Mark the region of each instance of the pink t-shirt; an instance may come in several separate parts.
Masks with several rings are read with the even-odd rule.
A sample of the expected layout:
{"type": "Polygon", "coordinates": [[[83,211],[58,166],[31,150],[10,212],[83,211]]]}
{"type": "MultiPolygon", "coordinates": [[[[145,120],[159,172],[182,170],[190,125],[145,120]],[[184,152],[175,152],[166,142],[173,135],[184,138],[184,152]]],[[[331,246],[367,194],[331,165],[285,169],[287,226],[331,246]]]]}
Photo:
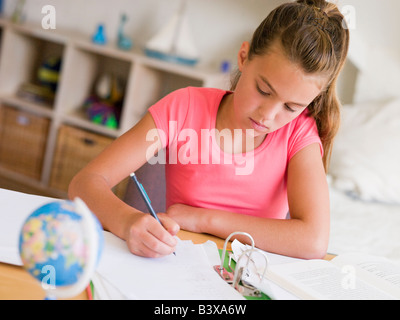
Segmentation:
{"type": "MultiPolygon", "coordinates": [[[[215,140],[214,133],[217,113],[221,100],[227,91],[217,89],[188,87],[190,88],[180,89],[168,95],[152,106],[149,110],[155,122],[165,150],[166,166],[166,203],[167,207],[175,203],[180,203],[198,207],[223,210],[259,217],[283,219],[287,216],[288,210],[287,187],[287,169],[289,161],[297,151],[313,143],[319,143],[322,151],[322,147],[315,120],[307,115],[306,110],[290,123],[272,133],[268,134],[264,141],[252,152],[231,155],[222,151],[215,140]]],[[[227,140],[221,140],[221,145],[227,140]]]]}

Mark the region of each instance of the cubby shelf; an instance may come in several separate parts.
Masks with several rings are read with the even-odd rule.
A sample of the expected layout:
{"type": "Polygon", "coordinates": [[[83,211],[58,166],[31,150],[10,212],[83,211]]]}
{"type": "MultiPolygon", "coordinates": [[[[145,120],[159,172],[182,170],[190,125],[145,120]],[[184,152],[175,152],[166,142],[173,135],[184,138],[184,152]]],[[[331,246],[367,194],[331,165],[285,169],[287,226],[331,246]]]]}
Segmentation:
{"type": "MultiPolygon", "coordinates": [[[[95,134],[114,139],[130,129],[145,113],[149,106],[170,92],[179,88],[189,86],[197,86],[227,88],[229,80],[225,73],[201,67],[192,67],[170,63],[148,57],[139,49],[135,48],[130,51],[122,51],[113,44],[103,46],[92,43],[89,36],[66,30],[44,30],[36,23],[15,24],[5,19],[0,19],[0,113],[4,107],[11,107],[21,112],[44,118],[49,121],[41,169],[38,180],[9,169],[0,162],[0,173],[18,182],[36,187],[56,196],[66,197],[66,189],[52,187],[50,183],[53,179],[56,151],[60,149],[59,128],[70,126],[91,134],[95,134]],[[91,94],[96,81],[102,74],[113,74],[120,80],[124,93],[119,124],[115,129],[96,124],[89,120],[82,108],[83,103],[91,94]],[[18,95],[19,88],[25,83],[34,83],[37,76],[38,69],[44,60],[54,56],[60,57],[62,62],[57,88],[53,103],[39,103],[27,100],[18,95]]],[[[0,116],[0,150],[4,144],[14,142],[2,140],[5,119],[0,116]]]]}

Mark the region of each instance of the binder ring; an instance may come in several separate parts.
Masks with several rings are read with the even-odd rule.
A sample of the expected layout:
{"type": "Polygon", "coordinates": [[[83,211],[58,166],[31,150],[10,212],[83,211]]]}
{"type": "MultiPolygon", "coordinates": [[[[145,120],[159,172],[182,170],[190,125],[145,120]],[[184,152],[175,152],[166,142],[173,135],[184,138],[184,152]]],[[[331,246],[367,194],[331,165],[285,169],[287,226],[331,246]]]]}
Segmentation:
{"type": "Polygon", "coordinates": [[[245,232],[242,232],[238,231],[236,232],[231,233],[225,241],[221,257],[221,263],[219,267],[217,268],[220,274],[220,276],[224,278],[223,275],[224,266],[225,258],[226,251],[227,245],[230,239],[235,235],[243,235],[248,237],[251,241],[252,249],[250,250],[254,250],[254,245],[255,247],[254,240],[251,235],[245,232]]]}
{"type": "MultiPolygon", "coordinates": [[[[236,264],[236,268],[235,270],[233,282],[235,289],[240,279],[239,280],[238,277],[240,266],[240,260],[241,262],[243,256],[247,256],[247,258],[248,258],[247,262],[246,267],[247,268],[252,256],[253,252],[258,253],[262,256],[263,256],[265,261],[265,265],[263,273],[260,279],[261,282],[264,278],[268,265],[269,262],[267,257],[259,251],[258,251],[253,248],[249,249],[248,249],[241,254],[236,264]],[[249,253],[248,257],[247,255],[249,253]]],[[[257,271],[258,275],[260,274],[257,271]]]]}

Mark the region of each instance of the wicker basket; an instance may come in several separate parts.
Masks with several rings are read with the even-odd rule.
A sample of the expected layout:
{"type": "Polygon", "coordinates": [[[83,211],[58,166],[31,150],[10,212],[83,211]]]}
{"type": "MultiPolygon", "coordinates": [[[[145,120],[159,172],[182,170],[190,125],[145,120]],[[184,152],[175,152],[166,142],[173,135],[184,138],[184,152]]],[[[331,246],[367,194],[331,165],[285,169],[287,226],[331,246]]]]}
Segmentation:
{"type": "Polygon", "coordinates": [[[58,189],[63,191],[67,191],[70,182],[74,176],[112,142],[112,138],[107,137],[70,126],[64,125],[60,127],[58,137],[56,150],[53,162],[51,177],[50,182],[50,187],[58,189]]]}
{"type": "Polygon", "coordinates": [[[6,106],[0,106],[0,166],[39,180],[41,176],[44,155],[45,151],[47,136],[49,128],[50,120],[30,113],[6,106]]]}

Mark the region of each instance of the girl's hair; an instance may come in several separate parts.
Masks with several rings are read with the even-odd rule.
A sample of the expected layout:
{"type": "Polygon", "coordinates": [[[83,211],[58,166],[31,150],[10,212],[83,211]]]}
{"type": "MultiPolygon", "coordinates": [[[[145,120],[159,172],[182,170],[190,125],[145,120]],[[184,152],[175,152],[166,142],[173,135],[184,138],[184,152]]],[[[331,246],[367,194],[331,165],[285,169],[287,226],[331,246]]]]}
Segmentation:
{"type": "MultiPolygon", "coordinates": [[[[336,5],[323,0],[297,0],[299,1],[283,4],[272,11],[256,30],[252,39],[248,58],[251,59],[255,56],[266,54],[274,41],[279,41],[288,59],[301,67],[306,74],[318,74],[328,80],[326,86],[322,91],[308,107],[309,113],[316,121],[319,133],[324,149],[323,163],[327,172],[331,154],[334,138],[340,126],[340,103],[336,94],[336,85],[339,74],[345,62],[349,44],[349,32],[344,18],[336,5]]],[[[239,72],[232,80],[232,90],[234,90],[241,74],[239,72]]]]}

